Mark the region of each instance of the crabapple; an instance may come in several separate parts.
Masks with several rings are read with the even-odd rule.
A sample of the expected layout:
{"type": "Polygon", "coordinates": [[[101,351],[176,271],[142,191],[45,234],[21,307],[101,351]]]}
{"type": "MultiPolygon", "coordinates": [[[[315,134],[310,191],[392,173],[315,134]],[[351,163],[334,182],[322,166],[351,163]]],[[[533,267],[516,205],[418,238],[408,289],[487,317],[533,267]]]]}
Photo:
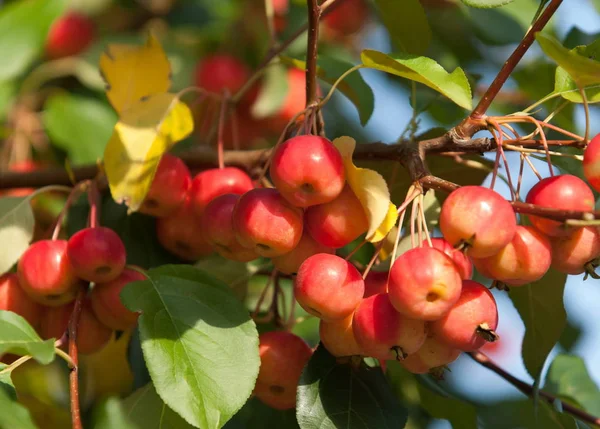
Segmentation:
{"type": "Polygon", "coordinates": [[[324,320],[320,320],[319,331],[320,340],[328,351],[333,355],[337,357],[342,357],[359,355],[363,354],[355,339],[352,327],[353,317],[353,313],[342,319],[328,322],[324,320]]]}
{"type": "Polygon", "coordinates": [[[272,258],[272,262],[275,268],[285,274],[292,274],[297,273],[302,263],[311,256],[320,253],[334,254],[334,249],[322,245],[312,238],[308,231],[304,230],[301,238],[296,247],[291,251],[282,255],[272,258]]]}
{"type": "Polygon", "coordinates": [[[361,30],[365,24],[369,13],[369,9],[365,0],[346,0],[324,17],[323,22],[327,33],[333,38],[338,37],[351,35],[361,30]]]}
{"type": "Polygon", "coordinates": [[[250,77],[250,71],[246,65],[234,56],[227,54],[213,54],[204,58],[197,64],[195,72],[195,80],[196,86],[200,87],[210,92],[220,94],[226,89],[230,94],[234,94],[243,87],[250,77]]]}
{"type": "Polygon", "coordinates": [[[480,283],[470,280],[464,280],[460,298],[448,313],[440,319],[430,323],[431,334],[447,345],[467,352],[476,350],[483,346],[487,341],[494,341],[498,337],[494,334],[498,324],[498,313],[495,299],[490,291],[480,283]]]}
{"type": "Polygon", "coordinates": [[[270,119],[268,127],[274,131],[279,132],[299,113],[305,109],[306,101],[306,80],[305,71],[296,68],[292,68],[287,71],[287,83],[288,89],[280,108],[270,119]]]}
{"type": "Polygon", "coordinates": [[[400,360],[418,350],[426,339],[426,331],[425,322],[405,317],[394,308],[390,301],[387,293],[370,296],[362,300],[355,312],[352,325],[355,338],[364,355],[383,360],[395,359],[400,360]]]}
{"type": "Polygon", "coordinates": [[[296,206],[305,207],[326,203],[336,198],[343,189],[345,182],[345,173],[343,161],[340,153],[330,140],[322,137],[311,135],[303,135],[290,138],[275,149],[270,168],[270,173],[273,183],[283,197],[296,206]]]}
{"type": "Polygon", "coordinates": [[[365,292],[363,297],[366,298],[376,294],[383,293],[387,293],[388,282],[389,272],[385,271],[377,271],[371,270],[367,275],[364,280],[365,284],[365,292]]]}
{"type": "Polygon", "coordinates": [[[512,240],[516,229],[516,217],[510,204],[495,191],[481,186],[464,186],[452,192],[442,205],[439,221],[440,228],[446,240],[455,247],[467,245],[467,254],[472,257],[482,258],[495,254],[512,240]]]}
{"type": "Polygon", "coordinates": [[[181,159],[166,152],[161,158],[159,163],[150,188],[139,210],[142,213],[157,217],[164,217],[170,215],[182,205],[185,199],[192,180],[189,169],[181,159]]]}
{"type": "Polygon", "coordinates": [[[304,367],[312,355],[312,350],[304,340],[292,333],[285,331],[270,331],[259,335],[259,352],[261,364],[254,393],[263,402],[276,409],[287,409],[295,407],[296,401],[296,391],[301,374],[304,367]]]}
{"type": "Polygon", "coordinates": [[[83,15],[74,12],[70,12],[59,18],[52,24],[47,37],[45,48],[46,55],[52,59],[56,59],[69,56],[77,55],[86,50],[95,38],[95,26],[91,19],[83,15]]]}
{"type": "MultiPolygon", "coordinates": [[[[593,192],[585,182],[577,177],[572,175],[559,175],[540,180],[537,184],[533,186],[527,195],[526,202],[540,206],[564,210],[568,210],[589,211],[593,210],[595,202],[593,192]]],[[[551,237],[567,236],[573,233],[573,229],[565,227],[562,222],[556,221],[533,215],[528,215],[530,222],[538,229],[551,237]]]]}
{"type": "Polygon", "coordinates": [[[116,278],[109,282],[96,284],[92,290],[90,297],[90,301],[92,309],[97,319],[105,325],[114,330],[125,330],[135,325],[139,314],[131,311],[124,306],[120,298],[120,293],[126,285],[133,282],[146,280],[146,276],[138,271],[127,268],[116,278]]]}
{"type": "MultiPolygon", "coordinates": [[[[460,275],[463,280],[471,279],[473,272],[473,265],[470,259],[462,252],[454,248],[448,241],[443,238],[431,238],[432,247],[441,251],[447,255],[453,260],[460,275]]],[[[422,244],[424,246],[428,246],[428,241],[424,240],[422,244]]]]}
{"type": "Polygon", "coordinates": [[[13,273],[6,273],[0,277],[0,310],[11,311],[19,315],[28,321],[31,326],[38,327],[42,310],[42,306],[30,298],[20,286],[17,274],[13,273]]]}
{"type": "Polygon", "coordinates": [[[67,240],[42,240],[32,244],[23,254],[18,262],[17,269],[20,285],[29,296],[36,302],[50,306],[58,306],[69,302],[74,299],[80,285],[80,281],[77,277],[67,255],[67,240]]]}
{"type": "Polygon", "coordinates": [[[233,230],[233,210],[240,196],[236,194],[224,194],[212,200],[205,209],[200,221],[202,233],[207,242],[214,247],[217,252],[222,256],[228,259],[243,262],[247,262],[258,258],[259,256],[254,250],[243,247],[238,241],[233,230]]]}
{"type": "Polygon", "coordinates": [[[110,281],[119,276],[125,267],[126,259],[126,250],[124,245],[118,234],[109,228],[103,227],[81,229],[68,240],[67,249],[68,258],[76,275],[80,278],[87,281],[96,283],[110,281]]]}
{"type": "Polygon", "coordinates": [[[584,175],[587,181],[595,190],[600,192],[600,133],[590,140],[583,154],[583,163],[582,163],[584,175]]]}
{"type": "Polygon", "coordinates": [[[600,257],[600,231],[597,227],[591,226],[576,229],[570,237],[558,237],[551,240],[552,252],[552,267],[560,272],[574,275],[583,273],[586,269],[585,265],[594,259],[600,257]]]}
{"type": "Polygon", "coordinates": [[[444,366],[455,361],[462,352],[441,342],[434,337],[428,337],[418,351],[410,355],[399,363],[411,373],[420,374],[424,374],[435,368],[444,366]]]}
{"type": "Polygon", "coordinates": [[[296,247],[302,235],[303,227],[302,211],[285,200],[277,190],[272,188],[258,188],[249,191],[240,197],[234,209],[233,216],[233,226],[237,239],[244,247],[252,249],[259,255],[267,257],[275,257],[291,251],[296,247]]]}
{"type": "Polygon", "coordinates": [[[200,217],[208,204],[217,197],[226,194],[234,194],[241,195],[254,188],[251,178],[245,172],[238,168],[234,167],[227,167],[220,169],[211,169],[200,172],[194,178],[189,191],[191,203],[195,214],[200,217]]]}
{"type": "Polygon", "coordinates": [[[410,318],[429,321],[438,319],[449,311],[454,304],[459,298],[461,292],[462,280],[454,262],[450,257],[441,251],[432,247],[422,247],[409,250],[396,259],[391,267],[388,285],[389,298],[396,310],[410,318]]]}
{"type": "Polygon", "coordinates": [[[506,284],[516,286],[522,285],[536,281],[543,277],[550,267],[552,259],[550,240],[542,233],[533,227],[519,225],[511,242],[496,254],[486,258],[473,258],[473,264],[483,274],[506,284]]]}
{"type": "Polygon", "coordinates": [[[294,284],[294,292],[296,300],[307,312],[327,321],[339,320],[345,318],[354,311],[364,295],[364,282],[360,273],[351,263],[336,255],[321,253],[310,257],[303,262],[298,271],[294,284]]]}
{"type": "Polygon", "coordinates": [[[305,220],[306,226],[314,239],[321,244],[335,249],[343,247],[350,243],[368,230],[368,219],[364,209],[360,201],[349,186],[346,185],[338,197],[327,203],[309,207],[305,212],[305,220]]]}
{"type": "Polygon", "coordinates": [[[191,261],[195,261],[212,253],[212,247],[204,238],[202,234],[199,220],[194,214],[192,210],[189,198],[171,215],[164,218],[158,218],[156,222],[156,232],[158,240],[163,247],[171,253],[185,260],[191,261]]]}

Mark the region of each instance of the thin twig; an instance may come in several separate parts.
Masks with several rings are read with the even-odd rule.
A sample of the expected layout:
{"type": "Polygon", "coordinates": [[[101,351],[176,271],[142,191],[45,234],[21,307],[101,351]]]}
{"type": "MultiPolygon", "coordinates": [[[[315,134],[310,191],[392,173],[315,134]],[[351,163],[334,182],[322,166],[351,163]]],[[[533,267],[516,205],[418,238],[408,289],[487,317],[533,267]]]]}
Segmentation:
{"type": "Polygon", "coordinates": [[[77,337],[79,321],[83,303],[86,293],[86,288],[82,287],[79,292],[75,301],[74,307],[70,317],[68,326],[69,338],[69,354],[73,366],[70,373],[70,400],[72,424],[72,429],[83,429],[81,418],[79,395],[78,364],[78,356],[77,337]]]}
{"type": "Polygon", "coordinates": [[[307,0],[308,10],[308,36],[306,60],[306,107],[307,107],[317,101],[317,68],[318,46],[319,22],[321,14],[321,9],[317,0],[307,0]]]}

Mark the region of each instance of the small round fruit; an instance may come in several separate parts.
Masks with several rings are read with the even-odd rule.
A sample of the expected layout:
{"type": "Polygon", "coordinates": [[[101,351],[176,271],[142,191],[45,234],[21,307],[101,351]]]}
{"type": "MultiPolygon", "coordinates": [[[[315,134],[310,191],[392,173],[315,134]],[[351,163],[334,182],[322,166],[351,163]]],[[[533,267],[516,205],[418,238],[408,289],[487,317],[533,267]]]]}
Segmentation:
{"type": "Polygon", "coordinates": [[[76,275],[80,278],[89,282],[93,282],[97,283],[110,281],[119,276],[125,267],[126,259],[126,250],[124,245],[117,233],[107,227],[83,228],[76,233],[68,240],[67,249],[68,258],[76,275]]]}
{"type": "Polygon", "coordinates": [[[0,277],[0,310],[10,311],[19,315],[28,321],[30,325],[36,328],[39,324],[42,311],[42,306],[31,299],[20,286],[17,274],[13,273],[6,273],[0,277]]]}
{"type": "Polygon", "coordinates": [[[551,264],[553,268],[560,272],[574,275],[583,273],[586,269],[585,265],[594,259],[600,257],[600,230],[596,227],[589,226],[576,229],[570,237],[559,237],[551,240],[552,252],[552,260],[551,264]]]}
{"type": "Polygon", "coordinates": [[[409,250],[396,259],[391,267],[388,285],[389,298],[396,310],[410,318],[428,321],[437,320],[449,311],[459,298],[462,285],[462,279],[452,259],[441,251],[432,247],[422,247],[409,250]]]}
{"type": "Polygon", "coordinates": [[[203,236],[209,244],[213,246],[220,255],[228,259],[243,262],[247,262],[258,258],[259,256],[254,250],[243,247],[238,241],[233,230],[233,210],[240,196],[235,194],[224,194],[212,200],[205,209],[200,221],[203,236]]]}
{"type": "Polygon", "coordinates": [[[418,351],[410,355],[399,363],[411,373],[420,374],[425,374],[433,369],[447,365],[455,361],[462,352],[441,342],[434,337],[428,337],[418,351]]]}
{"type": "Polygon", "coordinates": [[[599,134],[592,138],[584,152],[582,165],[584,175],[587,181],[596,191],[600,192],[600,134],[599,134]]]}
{"type": "Polygon", "coordinates": [[[226,194],[232,194],[241,195],[249,191],[254,188],[251,178],[243,171],[235,167],[226,167],[221,169],[211,169],[200,172],[194,178],[189,192],[192,206],[194,212],[197,216],[201,216],[208,204],[217,197],[226,194]]]}
{"type": "Polygon", "coordinates": [[[306,226],[313,238],[322,245],[336,249],[346,246],[368,230],[369,225],[367,216],[361,203],[350,187],[346,185],[338,197],[328,203],[312,206],[306,209],[305,216],[305,220],[306,226]]]}
{"type": "MultiPolygon", "coordinates": [[[[590,211],[594,210],[595,199],[592,191],[584,181],[573,175],[559,175],[540,180],[537,184],[532,187],[526,198],[527,203],[534,204],[543,207],[565,210],[590,211]]],[[[574,229],[567,227],[561,222],[543,218],[538,216],[528,215],[530,222],[539,230],[552,237],[567,236],[573,233],[574,229]]]]}
{"type": "Polygon", "coordinates": [[[95,27],[93,22],[87,17],[77,13],[71,12],[55,20],[49,31],[45,48],[46,54],[49,58],[54,59],[70,56],[77,55],[85,51],[95,38],[95,27]]]}
{"type": "Polygon", "coordinates": [[[228,54],[214,54],[204,58],[197,64],[195,72],[195,81],[196,85],[210,92],[220,94],[226,89],[232,95],[241,89],[249,79],[250,75],[250,71],[246,65],[235,57],[228,54]]]}
{"type": "Polygon", "coordinates": [[[319,332],[320,340],[325,347],[333,356],[342,357],[361,355],[362,352],[355,339],[352,327],[353,318],[354,314],[350,314],[346,318],[329,322],[320,319],[319,332]]]}
{"type": "Polygon", "coordinates": [[[293,274],[297,273],[300,267],[305,260],[314,255],[320,253],[335,254],[334,249],[322,245],[314,240],[308,231],[304,230],[301,238],[297,246],[291,251],[283,255],[272,258],[272,260],[274,267],[284,274],[293,274]]]}
{"type": "MultiPolygon", "coordinates": [[[[463,280],[471,279],[473,272],[473,265],[470,259],[462,252],[454,248],[448,241],[443,238],[431,238],[432,247],[441,251],[447,255],[453,260],[460,275],[463,280]]],[[[422,246],[429,246],[427,240],[423,240],[422,246]]]]}
{"type": "Polygon", "coordinates": [[[523,226],[519,225],[512,241],[495,255],[481,259],[473,258],[473,265],[483,274],[512,286],[519,286],[536,281],[543,277],[550,267],[552,259],[550,241],[547,237],[532,226],[523,226]]]}
{"type": "Polygon", "coordinates": [[[497,328],[498,322],[498,313],[495,299],[490,291],[484,286],[472,280],[464,280],[461,295],[458,301],[446,315],[430,324],[431,334],[448,346],[468,352],[477,350],[487,342],[483,337],[495,338],[494,332],[497,328]]]}
{"type": "Polygon", "coordinates": [[[387,294],[377,294],[363,300],[359,305],[354,315],[353,324],[353,332],[356,340],[359,345],[363,355],[382,360],[401,360],[419,349],[426,339],[426,329],[423,321],[408,318],[397,312],[391,303],[387,294]]]}
{"type": "Polygon", "coordinates": [[[213,248],[204,238],[202,234],[199,220],[194,214],[188,199],[184,203],[176,212],[167,217],[157,219],[156,224],[156,232],[158,240],[163,247],[171,253],[187,261],[196,261],[203,257],[213,253],[213,248]]]}
{"type": "Polygon", "coordinates": [[[301,135],[289,139],[278,146],[274,153],[270,168],[270,174],[274,185],[289,202],[298,207],[306,207],[330,202],[339,195],[345,185],[345,173],[343,161],[340,153],[330,140],[322,137],[311,135],[301,135]]]}
{"type": "Polygon", "coordinates": [[[57,340],[61,339],[67,330],[68,328],[68,324],[73,308],[73,302],[70,303],[53,307],[44,307],[44,310],[41,315],[39,328],[38,332],[41,338],[45,340],[53,338],[57,340]]]}
{"type": "Polygon", "coordinates": [[[261,364],[254,393],[261,401],[274,408],[281,409],[295,408],[296,403],[296,391],[302,371],[312,355],[312,350],[301,338],[289,332],[283,331],[271,331],[259,335],[259,352],[261,364]]]}
{"type": "Polygon", "coordinates": [[[17,271],[20,285],[33,300],[39,303],[50,306],[58,306],[69,302],[74,299],[80,285],[80,281],[76,276],[67,254],[67,240],[41,240],[31,245],[23,254],[18,262],[17,271]]]}
{"type": "Polygon", "coordinates": [[[377,294],[384,293],[388,293],[388,283],[389,271],[377,271],[371,270],[367,275],[364,280],[365,284],[365,292],[363,297],[366,298],[377,294]]]}
{"type": "Polygon", "coordinates": [[[441,230],[446,240],[454,247],[467,246],[467,254],[472,257],[482,258],[493,255],[499,251],[511,241],[516,230],[516,217],[510,204],[495,191],[479,186],[464,186],[451,193],[442,205],[439,222],[441,230]]]}
{"type": "Polygon", "coordinates": [[[345,0],[336,8],[323,18],[323,22],[325,27],[325,33],[334,39],[339,37],[348,36],[358,32],[363,28],[369,15],[369,8],[366,0],[345,0]]]}
{"type": "Polygon", "coordinates": [[[240,197],[234,209],[233,218],[233,225],[238,241],[245,247],[253,250],[258,254],[265,257],[275,257],[292,251],[297,245],[302,235],[303,227],[302,211],[285,200],[277,190],[272,188],[258,188],[247,192],[240,197]]]}
{"type": "Polygon", "coordinates": [[[294,291],[295,297],[299,304],[309,313],[327,321],[340,320],[353,313],[364,295],[364,280],[356,268],[349,262],[338,256],[329,254],[316,254],[305,260],[298,271],[294,284],[294,291]]]}
{"type": "Polygon", "coordinates": [[[150,188],[140,208],[139,212],[156,217],[165,217],[175,212],[184,202],[192,181],[189,169],[181,159],[166,152],[160,160],[150,188]]]}
{"type": "Polygon", "coordinates": [[[91,306],[97,319],[105,325],[114,330],[125,330],[135,325],[138,318],[138,313],[131,311],[124,306],[120,297],[121,292],[126,285],[133,282],[146,280],[146,276],[135,270],[126,268],[119,277],[109,282],[96,284],[92,290],[90,297],[91,306]]]}

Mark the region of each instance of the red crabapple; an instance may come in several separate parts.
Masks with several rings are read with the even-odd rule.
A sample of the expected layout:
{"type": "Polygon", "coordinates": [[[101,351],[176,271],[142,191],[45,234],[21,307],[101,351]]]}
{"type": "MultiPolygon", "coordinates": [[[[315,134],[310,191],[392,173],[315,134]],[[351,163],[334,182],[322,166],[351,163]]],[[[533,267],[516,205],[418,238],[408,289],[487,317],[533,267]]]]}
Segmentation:
{"type": "Polygon", "coordinates": [[[590,226],[576,229],[570,237],[558,237],[551,240],[552,252],[552,267],[560,272],[574,275],[583,273],[586,269],[585,265],[594,259],[600,257],[600,230],[596,227],[590,226]]]}
{"type": "Polygon", "coordinates": [[[583,159],[583,172],[587,181],[596,191],[600,192],[600,134],[598,134],[589,142],[584,152],[583,159]]]}
{"type": "Polygon", "coordinates": [[[195,72],[195,81],[196,85],[210,92],[220,94],[225,90],[228,90],[230,94],[234,94],[245,85],[250,76],[250,71],[246,65],[238,59],[228,54],[214,54],[204,58],[197,64],[195,72]]]}
{"type": "Polygon", "coordinates": [[[254,393],[261,401],[274,408],[279,409],[295,408],[296,403],[296,392],[299,380],[304,367],[312,355],[312,350],[301,338],[287,331],[270,331],[259,335],[259,352],[261,364],[254,393]]]}
{"type": "Polygon", "coordinates": [[[327,34],[334,38],[352,35],[362,29],[366,22],[369,15],[369,8],[366,0],[347,0],[343,2],[327,15],[323,19],[323,23],[327,34]]]}
{"type": "Polygon", "coordinates": [[[302,211],[285,200],[277,190],[272,188],[258,188],[247,192],[240,197],[234,209],[233,218],[233,224],[237,239],[244,247],[255,250],[257,254],[267,257],[275,257],[291,251],[296,247],[302,235],[303,227],[302,211]]]}
{"type": "Polygon", "coordinates": [[[365,292],[363,297],[365,298],[381,293],[387,293],[389,272],[385,271],[377,271],[371,270],[367,275],[364,280],[365,284],[365,292]]]}
{"type": "Polygon", "coordinates": [[[378,294],[362,300],[355,313],[352,326],[355,338],[365,356],[369,356],[381,360],[402,359],[418,350],[426,339],[426,330],[424,321],[408,318],[397,312],[391,303],[387,294],[378,294]]]}
{"type": "Polygon", "coordinates": [[[161,158],[159,163],[150,188],[139,210],[142,213],[157,217],[165,217],[175,212],[184,202],[192,181],[189,169],[181,159],[166,152],[161,158]]]}
{"type": "Polygon", "coordinates": [[[107,227],[84,228],[76,233],[68,240],[67,251],[68,258],[76,275],[80,278],[87,281],[96,283],[110,281],[119,276],[125,267],[126,259],[126,250],[124,245],[117,233],[107,227]]]}
{"type": "Polygon", "coordinates": [[[418,351],[410,355],[399,363],[411,373],[420,374],[424,374],[435,368],[442,367],[455,361],[462,352],[441,342],[434,337],[428,337],[418,351]]]}
{"type": "Polygon", "coordinates": [[[39,303],[50,306],[58,306],[69,302],[74,299],[80,285],[80,281],[76,276],[67,254],[67,240],[41,240],[31,245],[23,254],[18,263],[17,269],[20,285],[33,300],[39,303]]]}
{"type": "MultiPolygon", "coordinates": [[[[564,210],[591,211],[594,207],[595,201],[593,192],[585,182],[577,177],[572,175],[559,175],[540,180],[537,184],[532,187],[526,198],[526,202],[540,206],[564,210]]],[[[568,228],[564,226],[562,222],[552,220],[532,215],[528,215],[530,221],[537,229],[552,237],[567,236],[573,232],[573,228],[568,228]]]]}
{"type": "Polygon", "coordinates": [[[510,204],[495,191],[481,186],[464,186],[452,192],[442,205],[439,222],[441,230],[445,238],[452,246],[457,247],[463,245],[467,246],[467,255],[479,258],[490,256],[496,253],[510,242],[514,235],[516,228],[516,217],[510,204]]]}
{"type": "Polygon", "coordinates": [[[87,17],[77,13],[71,12],[59,18],[52,24],[47,37],[45,49],[47,56],[52,59],[56,59],[69,56],[77,55],[85,51],[95,38],[95,27],[93,22],[87,17]]]}
{"type": "Polygon", "coordinates": [[[391,266],[388,286],[389,298],[396,310],[410,318],[428,321],[436,320],[448,312],[461,295],[462,279],[452,259],[441,251],[432,247],[421,247],[409,250],[398,257],[391,266]]]}
{"type": "Polygon", "coordinates": [[[351,263],[335,255],[321,253],[311,256],[303,262],[298,271],[294,284],[294,292],[296,300],[307,312],[327,321],[340,320],[351,314],[356,308],[364,295],[364,282],[360,273],[351,263]]]}
{"type": "Polygon", "coordinates": [[[484,286],[472,280],[464,280],[461,295],[458,301],[446,315],[430,324],[431,334],[447,345],[467,352],[477,350],[490,340],[494,341],[496,337],[495,333],[498,323],[498,315],[496,302],[491,292],[484,286]]]}
{"type": "Polygon", "coordinates": [[[200,172],[194,178],[189,192],[194,213],[200,217],[208,204],[217,197],[226,194],[234,194],[241,195],[254,188],[251,178],[245,172],[238,168],[234,167],[227,167],[220,169],[211,169],[200,172]]]}
{"type": "Polygon", "coordinates": [[[320,340],[328,351],[334,356],[339,357],[353,356],[363,354],[355,339],[352,327],[353,317],[353,313],[343,319],[329,322],[320,319],[319,332],[320,340]]]}
{"type": "Polygon", "coordinates": [[[97,319],[105,325],[114,330],[125,330],[135,325],[139,314],[131,311],[124,306],[120,297],[121,292],[126,285],[133,282],[146,280],[146,276],[138,271],[132,269],[126,268],[119,277],[109,282],[96,284],[92,290],[90,297],[90,301],[92,309],[97,319]]]}
{"type": "Polygon", "coordinates": [[[196,261],[202,257],[211,254],[213,250],[209,243],[203,238],[199,219],[193,214],[189,198],[181,205],[176,212],[165,218],[158,218],[156,222],[156,232],[158,240],[163,247],[171,253],[185,260],[192,261],[196,261]]]}
{"type": "Polygon", "coordinates": [[[506,284],[516,286],[527,284],[538,280],[543,277],[550,267],[552,259],[550,241],[547,237],[532,226],[523,226],[519,225],[511,242],[495,255],[481,259],[473,258],[473,264],[483,274],[506,284]]]}
{"type": "Polygon", "coordinates": [[[335,254],[334,249],[324,246],[313,239],[311,235],[304,229],[301,239],[295,248],[291,251],[282,255],[272,258],[272,260],[274,267],[284,274],[293,274],[297,273],[302,263],[309,257],[319,253],[335,254]]]}
{"type": "Polygon", "coordinates": [[[35,328],[39,325],[40,318],[42,310],[42,306],[30,298],[20,286],[17,274],[13,273],[6,273],[0,277],[0,310],[11,311],[19,315],[28,321],[29,324],[35,328]]]}
{"type": "MultiPolygon", "coordinates": [[[[431,238],[432,247],[441,251],[447,255],[453,260],[460,275],[463,280],[471,279],[473,272],[473,265],[470,259],[462,252],[454,248],[448,241],[443,238],[431,238]]],[[[427,240],[423,240],[422,246],[428,246],[427,240]]]]}
{"type": "Polygon", "coordinates": [[[325,138],[312,135],[301,135],[289,139],[278,146],[273,156],[270,168],[270,174],[274,185],[289,202],[298,207],[306,207],[329,202],[336,198],[343,189],[345,182],[345,173],[343,161],[341,155],[332,142],[325,138]]]}
{"type": "Polygon", "coordinates": [[[338,197],[327,203],[307,208],[305,214],[305,220],[306,226],[314,239],[321,244],[335,249],[343,247],[350,243],[368,230],[368,218],[360,201],[356,196],[350,187],[346,185],[338,197]]]}

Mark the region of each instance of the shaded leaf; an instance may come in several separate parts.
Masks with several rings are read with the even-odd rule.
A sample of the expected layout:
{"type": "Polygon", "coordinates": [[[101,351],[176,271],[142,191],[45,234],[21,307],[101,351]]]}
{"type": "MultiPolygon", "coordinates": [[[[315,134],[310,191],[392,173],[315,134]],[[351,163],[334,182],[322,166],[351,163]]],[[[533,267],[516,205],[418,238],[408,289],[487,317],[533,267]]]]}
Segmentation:
{"type": "Polygon", "coordinates": [[[142,311],[138,324],[144,357],[157,392],[166,404],[194,426],[201,428],[220,428],[243,406],[253,390],[259,367],[258,336],[255,326],[244,307],[234,295],[228,286],[197,269],[187,265],[168,265],[148,271],[148,280],[130,284],[122,291],[121,298],[132,311],[142,311]]]}
{"type": "Polygon", "coordinates": [[[515,0],[460,0],[468,6],[478,8],[493,8],[500,7],[509,3],[513,2],[515,0]]]}
{"type": "Polygon", "coordinates": [[[110,397],[103,400],[97,405],[94,408],[92,417],[93,423],[93,428],[98,429],[134,429],[138,427],[152,427],[150,426],[138,426],[132,423],[120,399],[116,397],[110,397]]]}
{"type": "Polygon", "coordinates": [[[600,415],[600,390],[591,378],[589,374],[584,361],[579,356],[562,354],[555,357],[550,366],[546,378],[546,382],[544,389],[561,397],[569,399],[581,405],[585,410],[594,415],[600,415]]]}
{"type": "Polygon", "coordinates": [[[7,353],[12,353],[21,356],[30,355],[39,362],[46,365],[54,360],[54,340],[50,339],[45,341],[40,338],[33,327],[31,327],[25,319],[15,313],[8,311],[0,310],[0,355],[7,353]]]}
{"type": "Polygon", "coordinates": [[[337,363],[335,358],[320,344],[303,371],[298,387],[297,408],[297,420],[302,429],[330,428],[347,429],[358,427],[362,428],[387,429],[403,428],[407,420],[407,411],[396,399],[380,368],[371,368],[362,363],[359,368],[353,369],[350,365],[337,363]]]}
{"type": "Polygon", "coordinates": [[[278,112],[282,106],[288,93],[288,81],[286,69],[281,66],[275,65],[267,68],[263,78],[261,87],[257,97],[251,108],[251,113],[253,117],[259,119],[271,116],[278,112]]]}
{"type": "MultiPolygon", "coordinates": [[[[0,428],[14,429],[38,429],[32,418],[28,410],[24,406],[17,402],[16,396],[14,394],[14,388],[12,394],[9,389],[5,388],[8,383],[5,376],[0,376],[0,428]]],[[[3,364],[0,364],[0,371],[3,367],[3,364]]]]}
{"type": "Polygon", "coordinates": [[[577,429],[577,424],[574,419],[570,415],[556,411],[546,401],[539,401],[537,410],[532,399],[513,401],[504,402],[490,406],[485,406],[478,409],[479,420],[481,429],[537,429],[546,428],[551,429],[577,429]]]}
{"type": "Polygon", "coordinates": [[[243,407],[224,427],[224,429],[262,429],[266,428],[287,429],[300,429],[296,417],[295,409],[281,410],[274,409],[263,403],[258,398],[253,397],[243,407]]]}
{"type": "Polygon", "coordinates": [[[435,389],[431,389],[435,382],[428,376],[421,376],[418,388],[421,406],[434,418],[448,420],[454,429],[477,429],[477,411],[474,405],[462,400],[453,397],[447,393],[444,389],[439,386],[435,389]]]}
{"type": "Polygon", "coordinates": [[[503,45],[515,43],[519,43],[524,35],[526,30],[511,16],[502,9],[489,9],[467,8],[467,13],[472,17],[470,21],[474,29],[476,35],[485,43],[491,45],[503,45]]]}
{"type": "Polygon", "coordinates": [[[361,57],[363,63],[366,67],[375,69],[422,83],[441,93],[463,108],[468,109],[472,109],[472,99],[470,85],[464,72],[461,68],[456,68],[452,73],[448,73],[435,61],[427,57],[404,54],[397,54],[389,55],[373,50],[362,50],[361,57]]]}
{"type": "Polygon", "coordinates": [[[6,245],[0,246],[0,274],[8,271],[19,259],[28,247],[33,237],[34,226],[35,222],[33,211],[30,203],[32,195],[25,197],[4,197],[0,198],[0,243],[10,243],[10,246],[6,245]]]}
{"type": "Polygon", "coordinates": [[[564,288],[567,276],[554,270],[550,269],[546,275],[538,281],[524,286],[511,288],[509,294],[525,325],[525,334],[522,346],[522,353],[525,366],[533,378],[538,379],[548,355],[559,339],[566,325],[566,313],[564,308],[563,299],[564,288]]]}
{"type": "Polygon", "coordinates": [[[415,54],[419,55],[425,53],[431,41],[432,34],[425,12],[419,0],[404,0],[400,2],[395,0],[375,0],[382,21],[389,33],[393,43],[399,50],[411,54],[415,54]]]}

